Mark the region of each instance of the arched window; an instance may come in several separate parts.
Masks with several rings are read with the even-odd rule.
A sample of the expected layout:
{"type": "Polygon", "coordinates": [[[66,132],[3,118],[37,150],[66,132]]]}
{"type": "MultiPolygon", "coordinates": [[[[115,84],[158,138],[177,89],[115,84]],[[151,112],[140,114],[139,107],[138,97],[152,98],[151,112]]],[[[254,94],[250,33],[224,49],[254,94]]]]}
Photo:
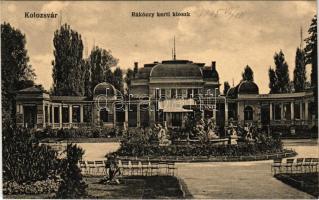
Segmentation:
{"type": "Polygon", "coordinates": [[[244,110],[244,120],[253,120],[253,110],[251,106],[246,106],[244,110]]]}

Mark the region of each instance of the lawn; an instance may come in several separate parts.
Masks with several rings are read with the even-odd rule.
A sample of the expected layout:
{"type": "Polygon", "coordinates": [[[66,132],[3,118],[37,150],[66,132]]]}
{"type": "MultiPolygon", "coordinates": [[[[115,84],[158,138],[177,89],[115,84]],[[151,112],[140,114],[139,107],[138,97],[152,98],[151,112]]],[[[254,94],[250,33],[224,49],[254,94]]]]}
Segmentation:
{"type": "Polygon", "coordinates": [[[296,173],[294,174],[276,174],[275,177],[285,183],[300,190],[305,192],[318,198],[319,196],[319,185],[318,183],[319,173],[296,173]]]}
{"type": "Polygon", "coordinates": [[[183,193],[180,187],[179,181],[176,177],[166,176],[149,176],[145,177],[141,176],[133,176],[120,179],[121,185],[108,185],[99,183],[102,177],[94,177],[86,178],[86,182],[89,186],[87,190],[88,194],[94,198],[113,199],[119,198],[142,199],[150,199],[157,198],[155,199],[172,198],[183,198],[183,193]]]}
{"type": "MultiPolygon", "coordinates": [[[[85,177],[84,179],[88,186],[87,191],[90,199],[133,199],[162,199],[167,198],[180,199],[184,197],[178,180],[176,177],[168,176],[131,176],[131,177],[120,178],[120,185],[109,185],[100,183],[102,177],[85,177]]],[[[4,195],[4,198],[9,199],[44,199],[53,198],[54,194],[28,195],[24,195],[4,195]]]]}

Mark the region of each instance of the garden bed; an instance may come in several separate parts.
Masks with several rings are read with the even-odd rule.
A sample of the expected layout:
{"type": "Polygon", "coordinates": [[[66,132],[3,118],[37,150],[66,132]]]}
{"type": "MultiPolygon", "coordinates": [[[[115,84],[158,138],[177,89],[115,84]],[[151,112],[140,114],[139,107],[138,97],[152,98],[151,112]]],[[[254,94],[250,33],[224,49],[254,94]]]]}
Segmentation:
{"type": "Polygon", "coordinates": [[[276,174],[275,177],[279,180],[289,185],[307,193],[317,198],[319,197],[319,185],[318,183],[319,173],[301,173],[289,174],[283,173],[285,174],[276,174]]]}
{"type": "MultiPolygon", "coordinates": [[[[180,199],[185,197],[185,194],[183,190],[179,180],[175,177],[169,176],[150,176],[146,177],[140,176],[133,176],[120,179],[121,184],[117,185],[109,185],[100,183],[101,177],[89,177],[83,178],[88,186],[87,190],[88,196],[82,198],[97,199],[120,199],[130,198],[137,199],[162,199],[166,198],[180,199]]],[[[24,194],[20,192],[19,194],[4,194],[4,198],[9,199],[43,199],[54,198],[55,194],[54,192],[50,192],[35,194],[24,194]]]]}
{"type": "Polygon", "coordinates": [[[297,155],[296,151],[290,150],[284,150],[284,151],[272,154],[259,155],[241,156],[157,156],[141,156],[137,157],[129,156],[118,156],[117,158],[121,160],[139,160],[158,161],[162,161],[183,162],[224,162],[245,161],[251,161],[266,160],[270,160],[278,158],[284,158],[293,157],[297,155]]]}

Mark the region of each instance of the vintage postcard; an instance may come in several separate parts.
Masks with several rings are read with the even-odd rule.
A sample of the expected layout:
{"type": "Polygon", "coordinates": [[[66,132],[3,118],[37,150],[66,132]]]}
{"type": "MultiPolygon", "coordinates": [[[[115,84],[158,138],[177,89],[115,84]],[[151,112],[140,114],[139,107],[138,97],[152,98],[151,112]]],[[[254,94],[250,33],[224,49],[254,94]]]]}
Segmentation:
{"type": "Polygon", "coordinates": [[[318,102],[317,1],[269,1],[265,0],[217,1],[85,1],[1,1],[1,63],[2,197],[6,199],[45,199],[49,198],[68,199],[313,199],[319,198],[318,175],[319,152],[318,147],[318,102]]]}

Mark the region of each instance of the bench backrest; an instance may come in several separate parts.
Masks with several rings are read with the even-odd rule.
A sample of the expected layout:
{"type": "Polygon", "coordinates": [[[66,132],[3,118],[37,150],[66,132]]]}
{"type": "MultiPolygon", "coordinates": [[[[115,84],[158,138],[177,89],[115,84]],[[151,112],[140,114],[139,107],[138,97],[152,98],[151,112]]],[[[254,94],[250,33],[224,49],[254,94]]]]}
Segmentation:
{"type": "Polygon", "coordinates": [[[305,158],[305,160],[303,160],[307,163],[310,163],[312,159],[313,158],[305,158]]]}
{"type": "Polygon", "coordinates": [[[130,162],[132,163],[130,164],[135,165],[139,165],[139,161],[134,161],[136,160],[130,162]]]}
{"type": "Polygon", "coordinates": [[[302,163],[304,160],[304,158],[297,158],[296,162],[298,163],[302,163]]]}
{"type": "Polygon", "coordinates": [[[287,159],[286,162],[288,164],[293,164],[294,163],[294,159],[287,159]]]}

